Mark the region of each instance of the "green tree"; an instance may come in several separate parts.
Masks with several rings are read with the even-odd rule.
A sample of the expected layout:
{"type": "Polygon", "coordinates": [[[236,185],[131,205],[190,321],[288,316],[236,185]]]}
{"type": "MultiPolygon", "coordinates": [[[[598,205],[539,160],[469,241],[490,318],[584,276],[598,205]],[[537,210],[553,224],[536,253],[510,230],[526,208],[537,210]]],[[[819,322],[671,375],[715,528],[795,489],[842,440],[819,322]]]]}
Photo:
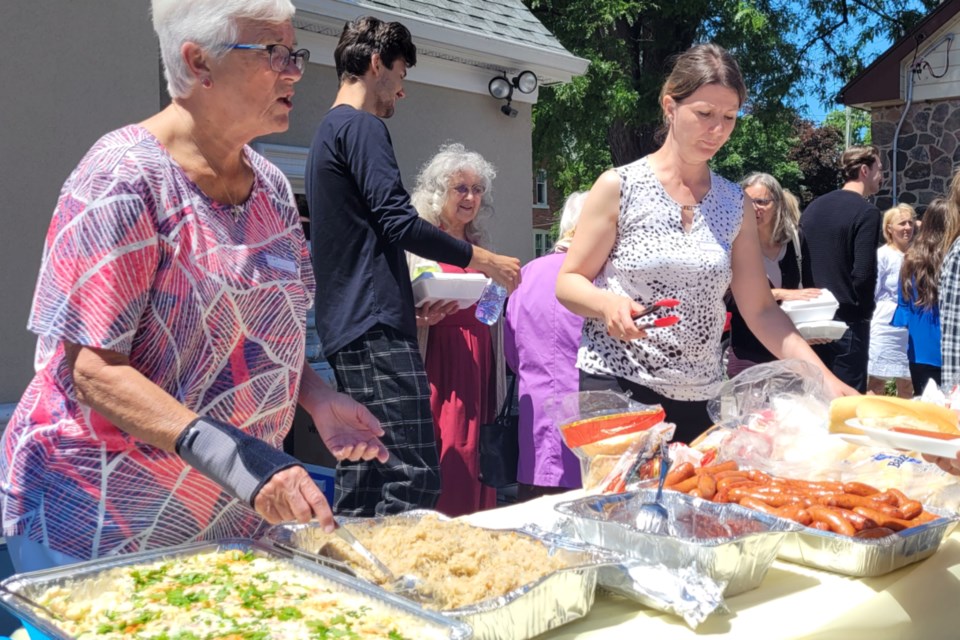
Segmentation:
{"type": "MultiPolygon", "coordinates": [[[[851,144],[856,145],[870,145],[872,139],[870,126],[871,121],[869,112],[860,109],[850,108],[850,117],[851,144]]],[[[847,118],[845,109],[837,109],[828,113],[824,119],[823,126],[831,126],[845,134],[847,118]]]]}
{"type": "Polygon", "coordinates": [[[661,116],[658,95],[672,56],[699,41],[716,41],[737,56],[750,92],[749,112],[766,124],[778,118],[793,119],[789,106],[810,91],[827,101],[827,90],[837,79],[847,80],[865,66],[859,55],[873,42],[892,43],[936,5],[937,0],[811,0],[777,4],[769,0],[684,0],[676,3],[653,0],[523,0],[568,50],[591,61],[588,73],[570,84],[542,88],[534,113],[534,153],[544,161],[562,192],[588,187],[605,167],[627,163],[656,149],[661,116]]]}
{"type": "Polygon", "coordinates": [[[797,193],[804,178],[797,161],[789,158],[790,151],[800,142],[792,119],[780,118],[767,121],[756,116],[747,115],[740,118],[730,139],[712,160],[712,167],[717,173],[733,181],[738,181],[750,172],[763,172],[771,174],[786,188],[797,193]]]}

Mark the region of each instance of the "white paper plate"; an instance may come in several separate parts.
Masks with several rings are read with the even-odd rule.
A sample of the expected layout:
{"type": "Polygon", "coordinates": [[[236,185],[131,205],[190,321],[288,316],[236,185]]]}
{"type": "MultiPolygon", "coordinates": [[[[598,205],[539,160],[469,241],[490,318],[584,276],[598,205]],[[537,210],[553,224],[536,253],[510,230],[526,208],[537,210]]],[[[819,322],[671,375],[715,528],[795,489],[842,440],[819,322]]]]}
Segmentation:
{"type": "Polygon", "coordinates": [[[955,458],[960,451],[960,438],[952,440],[944,440],[936,438],[896,432],[874,427],[864,426],[857,418],[846,420],[846,425],[863,431],[864,436],[842,434],[843,439],[854,444],[864,444],[863,437],[867,438],[874,443],[897,449],[944,457],[955,458]]]}

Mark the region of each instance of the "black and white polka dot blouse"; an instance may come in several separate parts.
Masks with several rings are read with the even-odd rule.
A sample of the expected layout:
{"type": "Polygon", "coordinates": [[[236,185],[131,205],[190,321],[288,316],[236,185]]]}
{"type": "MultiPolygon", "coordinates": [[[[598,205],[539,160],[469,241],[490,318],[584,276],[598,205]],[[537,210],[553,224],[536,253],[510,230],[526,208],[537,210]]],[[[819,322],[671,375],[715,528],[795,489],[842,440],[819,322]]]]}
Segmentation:
{"type": "Polygon", "coordinates": [[[681,304],[667,313],[679,316],[681,322],[671,327],[649,330],[647,338],[627,342],[608,336],[603,319],[586,319],[577,362],[577,367],[589,373],[620,376],[652,389],[664,396],[679,400],[705,400],[714,396],[722,378],[720,341],[726,314],[723,296],[731,282],[731,246],[742,225],[743,194],[739,186],[711,173],[711,188],[696,209],[691,230],[683,231],[680,205],[669,196],[651,168],[647,157],[616,169],[621,179],[621,194],[617,236],[608,260],[595,280],[596,286],[630,298],[646,306],[662,298],[677,298],[681,304]]]}

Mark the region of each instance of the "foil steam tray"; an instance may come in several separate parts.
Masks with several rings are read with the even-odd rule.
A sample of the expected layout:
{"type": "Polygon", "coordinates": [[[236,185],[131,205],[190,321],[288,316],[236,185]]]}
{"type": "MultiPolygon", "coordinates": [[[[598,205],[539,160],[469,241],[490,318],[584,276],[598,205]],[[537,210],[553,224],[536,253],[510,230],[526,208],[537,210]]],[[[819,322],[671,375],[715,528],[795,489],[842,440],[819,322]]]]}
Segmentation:
{"type": "Polygon", "coordinates": [[[877,577],[929,557],[937,551],[943,539],[952,532],[957,522],[956,513],[924,506],[925,510],[941,517],[925,524],[910,528],[885,537],[873,539],[859,539],[806,527],[802,530],[788,535],[781,544],[778,554],[780,559],[810,567],[856,577],[877,577]]]}
{"type": "MultiPolygon", "coordinates": [[[[547,546],[551,554],[558,554],[566,560],[568,566],[501,596],[487,599],[469,606],[439,611],[443,615],[469,624],[477,640],[522,640],[533,637],[586,615],[593,605],[599,569],[622,561],[618,556],[544,531],[520,529],[496,529],[491,533],[512,533],[532,538],[547,546]]],[[[357,575],[349,564],[315,553],[329,536],[313,523],[300,524],[288,523],[273,526],[266,531],[262,540],[274,546],[352,575],[357,575]]],[[[414,524],[424,517],[435,516],[442,520],[450,520],[445,515],[429,510],[414,510],[402,514],[370,518],[341,518],[340,522],[350,526],[355,533],[358,527],[375,527],[388,522],[394,524],[405,521],[414,524]]],[[[378,549],[370,549],[377,555],[378,549]]]]}
{"type": "Polygon", "coordinates": [[[50,638],[58,640],[70,640],[70,636],[43,612],[36,600],[49,588],[56,586],[68,588],[80,598],[96,592],[103,586],[97,582],[105,571],[161,561],[173,561],[208,552],[238,550],[290,563],[297,569],[319,577],[337,591],[365,599],[374,604],[398,611],[421,621],[426,627],[436,629],[440,636],[456,640],[472,638],[471,628],[463,623],[424,609],[416,604],[374,586],[353,580],[339,572],[323,567],[261,542],[244,539],[225,539],[214,542],[201,542],[89,561],[33,572],[14,575],[0,582],[0,603],[17,617],[33,626],[50,638]]]}
{"type": "Polygon", "coordinates": [[[725,586],[724,595],[729,597],[757,587],[772,563],[782,542],[787,534],[800,528],[797,523],[732,504],[719,504],[675,492],[664,492],[662,503],[669,513],[667,528],[659,531],[648,528],[637,520],[639,505],[653,501],[656,491],[640,490],[628,493],[594,496],[557,504],[556,510],[568,517],[578,537],[584,542],[679,571],[689,567],[725,586]]]}

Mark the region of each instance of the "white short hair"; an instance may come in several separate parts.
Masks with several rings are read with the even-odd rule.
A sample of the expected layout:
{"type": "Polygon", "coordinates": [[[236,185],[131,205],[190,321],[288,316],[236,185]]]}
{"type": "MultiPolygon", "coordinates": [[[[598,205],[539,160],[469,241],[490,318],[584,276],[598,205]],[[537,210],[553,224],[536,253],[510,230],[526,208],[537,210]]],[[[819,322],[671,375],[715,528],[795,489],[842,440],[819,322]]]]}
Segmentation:
{"type": "Polygon", "coordinates": [[[234,43],[238,32],[237,21],[245,19],[270,23],[282,23],[291,19],[295,12],[295,8],[291,0],[152,0],[152,15],[154,29],[158,37],[168,91],[172,98],[181,98],[189,95],[195,82],[181,54],[183,43],[193,42],[216,56],[224,55],[228,50],[224,45],[234,43]]]}
{"type": "Polygon", "coordinates": [[[476,218],[466,225],[465,232],[468,241],[475,245],[489,248],[489,239],[484,226],[485,221],[494,214],[492,195],[492,182],[496,175],[496,168],[479,153],[467,150],[460,142],[442,145],[438,153],[423,166],[417,178],[411,201],[421,217],[439,227],[441,220],[440,214],[448,198],[449,181],[454,175],[462,171],[469,171],[477,175],[485,189],[476,218]]]}
{"type": "Polygon", "coordinates": [[[559,226],[558,237],[554,250],[565,251],[570,246],[575,228],[578,222],[582,209],[584,203],[590,191],[577,191],[570,194],[566,199],[564,204],[559,226]]]}

